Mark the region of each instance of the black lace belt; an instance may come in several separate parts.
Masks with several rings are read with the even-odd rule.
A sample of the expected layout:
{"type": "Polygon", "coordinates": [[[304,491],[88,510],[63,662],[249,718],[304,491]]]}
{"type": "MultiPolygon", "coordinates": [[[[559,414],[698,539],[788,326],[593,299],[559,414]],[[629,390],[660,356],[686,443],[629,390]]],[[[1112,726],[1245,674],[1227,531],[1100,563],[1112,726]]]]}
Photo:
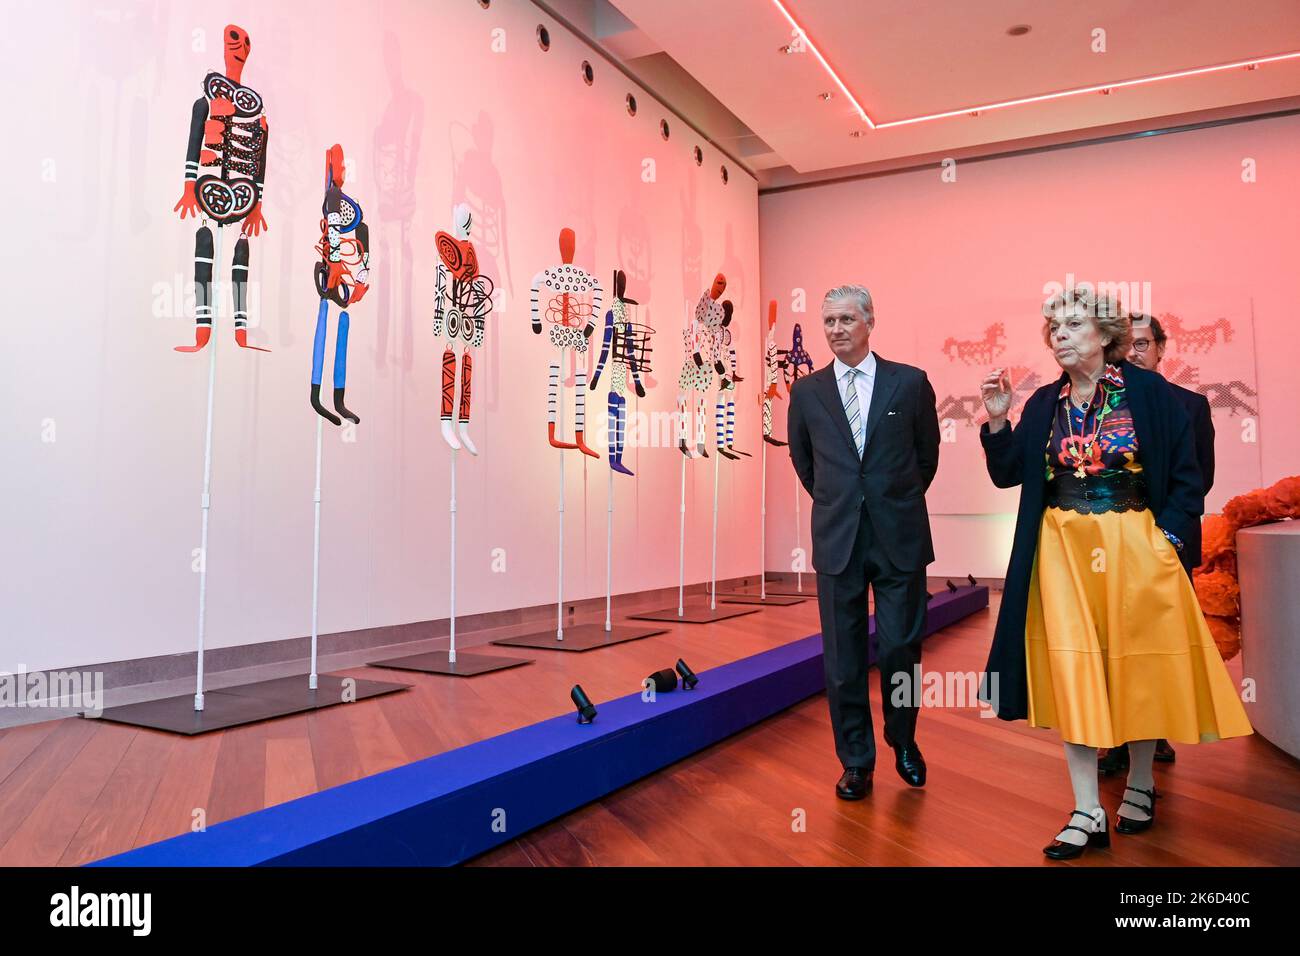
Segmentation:
{"type": "Polygon", "coordinates": [[[1128,472],[1112,476],[1088,476],[1080,478],[1069,472],[1056,475],[1048,484],[1047,495],[1047,506],[1087,514],[1115,511],[1143,510],[1148,506],[1146,482],[1140,474],[1128,472]]]}

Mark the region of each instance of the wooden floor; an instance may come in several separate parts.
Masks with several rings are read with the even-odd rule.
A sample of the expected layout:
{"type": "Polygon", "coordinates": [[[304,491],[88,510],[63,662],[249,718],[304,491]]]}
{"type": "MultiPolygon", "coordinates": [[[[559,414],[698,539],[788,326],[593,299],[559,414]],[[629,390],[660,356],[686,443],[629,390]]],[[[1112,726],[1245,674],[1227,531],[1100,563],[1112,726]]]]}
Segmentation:
{"type": "MultiPolygon", "coordinates": [[[[580,681],[595,702],[635,692],[644,676],[683,657],[698,672],[818,631],[815,600],[708,625],[676,626],[667,634],[584,654],[537,651],[531,665],[467,680],[356,667],[345,674],[412,683],[412,691],[191,739],[79,718],[0,730],[0,865],[75,865],[185,832],[200,815],[208,825],[400,765],[571,710],[567,689],[580,681]]],[[[922,715],[918,737],[929,764],[930,782],[923,792],[907,789],[882,755],[872,796],[859,804],[837,801],[832,788],[838,775],[824,697],[819,695],[721,743],[477,859],[479,865],[755,864],[760,865],[955,865],[1034,864],[1072,806],[1061,748],[1054,733],[981,718],[973,710],[929,709],[922,715]]],[[[1110,851],[1086,854],[1084,865],[1295,865],[1300,862],[1300,765],[1256,736],[1202,747],[1180,747],[1178,763],[1156,770],[1163,796],[1157,826],[1141,837],[1115,837],[1110,851]]],[[[926,641],[925,669],[976,671],[985,661],[996,604],[926,641]]],[[[1114,809],[1122,783],[1106,784],[1102,802],[1114,809]]],[[[516,649],[492,647],[485,652],[512,656],[516,649]]]]}
{"type": "MultiPolygon", "coordinates": [[[[873,714],[879,754],[872,795],[860,802],[841,802],[832,791],[841,769],[835,757],[825,695],[818,695],[754,727],[473,860],[471,865],[511,866],[669,865],[956,866],[1225,866],[1300,865],[1300,763],[1257,736],[1198,746],[1179,746],[1175,764],[1155,766],[1160,799],[1156,826],[1140,836],[1113,836],[1110,850],[1089,852],[1071,864],[1048,861],[1040,852],[1065,822],[1074,805],[1059,737],[1053,732],[981,717],[974,710],[926,709],[921,716],[917,735],[928,765],[928,786],[916,791],[897,778],[891,753],[880,739],[878,683],[872,675],[873,714]]],[[[997,606],[995,592],[992,607],[926,640],[924,669],[978,671],[985,662],[997,606]]],[[[1113,819],[1124,785],[1122,780],[1102,780],[1102,802],[1113,819]]],[[[815,632],[815,604],[800,611],[815,632]]],[[[1239,681],[1239,660],[1228,667],[1239,681]]]]}

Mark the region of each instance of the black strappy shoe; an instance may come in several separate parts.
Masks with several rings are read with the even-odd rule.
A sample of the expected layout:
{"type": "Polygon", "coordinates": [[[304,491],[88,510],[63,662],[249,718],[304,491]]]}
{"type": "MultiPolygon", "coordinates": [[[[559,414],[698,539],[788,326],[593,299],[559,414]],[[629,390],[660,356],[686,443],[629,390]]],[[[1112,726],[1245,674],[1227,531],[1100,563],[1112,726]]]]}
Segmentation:
{"type": "Polygon", "coordinates": [[[1154,785],[1151,790],[1145,790],[1133,787],[1126,787],[1126,791],[1132,791],[1146,796],[1150,802],[1150,806],[1144,806],[1126,799],[1122,800],[1122,804],[1130,805],[1149,814],[1148,819],[1142,820],[1127,817],[1117,814],[1117,822],[1116,829],[1119,833],[1129,835],[1140,833],[1150,828],[1154,822],[1156,793],[1154,785]]]}
{"type": "MultiPolygon", "coordinates": [[[[1109,847],[1109,830],[1107,824],[1107,819],[1104,810],[1100,830],[1087,830],[1069,823],[1062,829],[1070,829],[1085,833],[1088,840],[1082,845],[1054,839],[1049,846],[1043,848],[1044,855],[1055,860],[1068,860],[1080,857],[1088,847],[1105,848],[1109,847]]],[[[1080,815],[1092,822],[1096,822],[1091,813],[1075,810],[1071,815],[1080,815]]]]}

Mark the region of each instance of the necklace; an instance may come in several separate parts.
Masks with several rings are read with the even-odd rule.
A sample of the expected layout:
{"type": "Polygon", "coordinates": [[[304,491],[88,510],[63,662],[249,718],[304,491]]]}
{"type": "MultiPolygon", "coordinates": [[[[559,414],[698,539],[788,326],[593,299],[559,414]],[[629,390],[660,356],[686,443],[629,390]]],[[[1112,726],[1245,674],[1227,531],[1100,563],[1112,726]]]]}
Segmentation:
{"type": "MultiPolygon", "coordinates": [[[[1111,409],[1106,401],[1106,389],[1101,387],[1103,396],[1100,410],[1094,422],[1094,431],[1080,451],[1075,443],[1072,407],[1074,400],[1074,390],[1071,384],[1068,404],[1066,409],[1068,441],[1064,450],[1066,454],[1072,456],[1075,464],[1074,477],[1082,479],[1086,477],[1085,463],[1091,459],[1092,451],[1100,433],[1103,420],[1111,409]]],[[[1087,423],[1087,411],[1091,404],[1090,400],[1083,403],[1084,420],[1080,427],[1079,442],[1083,442],[1083,432],[1087,423]]],[[[1095,395],[1098,386],[1093,386],[1095,395]]]]}

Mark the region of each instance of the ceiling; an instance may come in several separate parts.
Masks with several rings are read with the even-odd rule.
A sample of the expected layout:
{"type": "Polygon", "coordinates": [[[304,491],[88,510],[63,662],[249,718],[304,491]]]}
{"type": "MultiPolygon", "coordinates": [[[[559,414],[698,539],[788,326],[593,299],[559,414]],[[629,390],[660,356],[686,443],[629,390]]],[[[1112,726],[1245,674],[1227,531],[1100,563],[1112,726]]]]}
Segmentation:
{"type": "Polygon", "coordinates": [[[872,130],[811,49],[790,54],[779,51],[798,37],[775,0],[558,0],[554,5],[715,141],[757,171],[761,185],[782,185],[1016,148],[1300,107],[1300,58],[1112,89],[972,112],[978,106],[1285,53],[1300,52],[1300,0],[1088,0],[803,0],[779,0],[874,123],[881,124],[954,110],[957,115],[872,130]],[[1031,28],[1022,36],[1008,35],[1017,24],[1031,28]]]}

